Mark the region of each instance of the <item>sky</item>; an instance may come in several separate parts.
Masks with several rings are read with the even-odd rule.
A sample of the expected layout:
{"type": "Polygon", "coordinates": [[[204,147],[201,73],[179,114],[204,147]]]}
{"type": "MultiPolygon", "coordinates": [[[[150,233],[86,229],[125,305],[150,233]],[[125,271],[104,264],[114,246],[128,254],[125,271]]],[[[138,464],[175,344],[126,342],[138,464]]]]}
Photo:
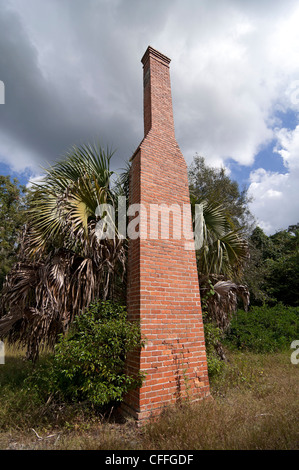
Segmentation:
{"type": "Polygon", "coordinates": [[[62,157],[74,145],[97,142],[115,151],[112,167],[120,172],[143,138],[143,87],[141,59],[149,44],[171,59],[170,68],[176,139],[189,165],[196,154],[204,157],[208,165],[225,168],[232,179],[238,181],[240,189],[247,188],[252,200],[250,207],[258,225],[269,235],[299,221],[299,3],[295,0],[84,0],[0,0],[0,174],[11,174],[25,184],[41,175],[45,167],[62,157]]]}

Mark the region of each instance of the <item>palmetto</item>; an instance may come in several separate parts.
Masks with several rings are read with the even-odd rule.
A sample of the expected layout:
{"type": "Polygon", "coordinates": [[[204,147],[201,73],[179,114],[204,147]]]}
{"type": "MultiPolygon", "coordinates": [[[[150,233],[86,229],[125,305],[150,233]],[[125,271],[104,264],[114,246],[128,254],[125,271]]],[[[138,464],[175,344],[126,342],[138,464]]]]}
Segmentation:
{"type": "MultiPolygon", "coordinates": [[[[118,299],[121,295],[125,296],[125,274],[127,242],[119,236],[115,225],[115,237],[99,239],[96,228],[99,221],[97,209],[101,204],[113,205],[117,213],[117,195],[128,196],[128,167],[112,190],[111,180],[114,175],[110,168],[110,161],[113,153],[98,146],[86,145],[72,148],[65,158],[48,169],[42,183],[35,185],[31,194],[27,218],[19,245],[18,262],[10,272],[2,293],[0,308],[0,338],[6,337],[10,342],[27,345],[27,356],[35,361],[43,345],[54,346],[60,333],[65,332],[75,317],[95,299],[118,299]]],[[[236,299],[231,290],[238,286],[231,281],[241,278],[243,266],[248,254],[247,244],[229,218],[219,202],[197,200],[191,195],[191,206],[194,214],[195,204],[202,204],[203,214],[202,233],[203,244],[197,254],[200,287],[202,293],[210,289],[209,281],[214,280],[215,292],[220,291],[209,302],[210,309],[222,323],[229,315],[223,315],[224,311],[232,308],[232,299],[236,299]],[[226,281],[225,290],[220,283],[226,281]],[[223,297],[227,293],[229,302],[223,297]],[[227,289],[229,281],[232,289],[227,289]]]]}
{"type": "Polygon", "coordinates": [[[114,298],[118,296],[117,287],[120,285],[125,272],[125,242],[116,235],[113,239],[104,238],[100,240],[96,233],[97,207],[101,204],[115,205],[116,194],[111,188],[111,178],[114,174],[110,169],[111,151],[105,151],[99,146],[84,145],[72,148],[64,160],[60,161],[47,170],[44,180],[33,188],[28,211],[28,216],[20,242],[18,262],[13,268],[4,287],[1,304],[0,336],[27,346],[27,356],[33,360],[37,359],[41,345],[55,346],[58,335],[66,330],[75,316],[83,310],[96,298],[114,298]]]}
{"type": "Polygon", "coordinates": [[[232,313],[236,310],[238,298],[242,298],[245,310],[249,303],[249,292],[246,286],[242,285],[242,278],[244,267],[249,255],[248,244],[245,238],[243,238],[241,230],[235,228],[233,223],[228,216],[222,205],[217,201],[200,200],[191,195],[191,205],[194,219],[195,217],[195,204],[201,204],[202,210],[201,238],[202,242],[200,249],[196,252],[201,294],[209,319],[216,323],[218,327],[224,330],[228,327],[232,313]]]}
{"type": "Polygon", "coordinates": [[[212,274],[220,274],[238,279],[242,276],[242,271],[244,263],[248,256],[248,246],[246,240],[242,237],[241,230],[235,228],[233,223],[229,218],[221,203],[214,201],[200,200],[191,195],[191,205],[194,219],[195,215],[195,204],[201,205],[202,209],[202,224],[201,228],[202,232],[202,241],[200,249],[197,252],[197,260],[199,273],[201,277],[208,276],[212,274]]]}

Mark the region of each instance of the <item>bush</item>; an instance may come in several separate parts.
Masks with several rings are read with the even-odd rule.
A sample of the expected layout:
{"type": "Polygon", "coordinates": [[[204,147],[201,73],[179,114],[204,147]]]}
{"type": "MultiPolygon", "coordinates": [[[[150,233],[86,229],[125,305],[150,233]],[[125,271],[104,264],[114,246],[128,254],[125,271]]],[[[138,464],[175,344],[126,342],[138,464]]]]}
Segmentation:
{"type": "Polygon", "coordinates": [[[292,341],[299,338],[299,307],[287,307],[282,304],[278,304],[273,307],[264,306],[260,307],[254,306],[247,312],[239,310],[233,318],[230,325],[230,329],[226,337],[225,342],[230,345],[242,350],[246,349],[258,353],[282,351],[287,348],[289,349],[292,341]]]}
{"type": "Polygon", "coordinates": [[[46,368],[38,368],[33,380],[34,384],[40,391],[54,394],[56,398],[66,402],[81,402],[86,401],[93,405],[102,406],[112,402],[120,402],[124,393],[141,385],[142,381],[142,375],[134,377],[125,372],[125,360],[130,351],[143,346],[141,339],[139,326],[135,323],[128,322],[125,307],[116,303],[99,301],[90,305],[89,309],[76,318],[70,331],[65,337],[61,336],[54,353],[46,368]]]}
{"type": "Polygon", "coordinates": [[[211,378],[219,375],[222,370],[224,366],[224,361],[220,357],[218,351],[221,346],[222,335],[221,331],[214,323],[205,321],[204,323],[204,327],[205,343],[207,359],[208,372],[209,378],[211,378]]]}

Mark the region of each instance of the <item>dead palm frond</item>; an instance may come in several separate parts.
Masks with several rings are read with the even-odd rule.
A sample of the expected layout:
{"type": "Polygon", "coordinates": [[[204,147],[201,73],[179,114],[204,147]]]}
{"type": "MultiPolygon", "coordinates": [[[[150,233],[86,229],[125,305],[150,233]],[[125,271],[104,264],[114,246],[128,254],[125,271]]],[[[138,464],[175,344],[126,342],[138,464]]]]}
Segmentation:
{"type": "Polygon", "coordinates": [[[232,315],[236,312],[238,304],[238,299],[243,299],[243,306],[246,311],[248,310],[249,302],[249,292],[246,286],[239,285],[229,280],[222,280],[213,285],[213,295],[209,296],[207,300],[207,308],[209,320],[213,322],[224,332],[229,326],[232,315]]]}
{"type": "MultiPolygon", "coordinates": [[[[14,266],[3,289],[0,310],[0,337],[6,337],[10,342],[27,345],[27,356],[36,361],[41,347],[45,345],[53,347],[57,340],[59,334],[67,330],[74,318],[96,298],[108,299],[116,296],[117,277],[122,282],[125,271],[125,242],[117,236],[117,229],[113,238],[99,237],[97,231],[97,224],[100,218],[97,214],[97,207],[102,204],[114,204],[114,195],[110,188],[110,178],[112,174],[109,168],[111,155],[93,147],[87,146],[79,148],[74,148],[64,161],[59,162],[47,171],[43,184],[35,188],[28,214],[28,223],[24,226],[23,235],[20,246],[18,263],[14,266]]],[[[107,221],[107,215],[102,215],[102,220],[107,221]]]]}
{"type": "Polygon", "coordinates": [[[195,223],[195,205],[200,204],[202,212],[202,221],[200,225],[202,232],[201,236],[202,244],[200,248],[197,252],[197,260],[201,295],[207,314],[207,320],[213,322],[223,331],[227,329],[232,315],[236,311],[238,303],[238,299],[242,298],[244,307],[247,310],[249,303],[249,292],[246,286],[242,285],[242,280],[244,267],[249,255],[249,250],[247,240],[242,237],[242,233],[240,229],[236,229],[224,208],[218,201],[199,200],[191,195],[191,203],[195,223]]]}
{"type": "Polygon", "coordinates": [[[248,258],[248,242],[242,237],[240,229],[235,229],[228,217],[226,212],[221,204],[204,200],[200,201],[191,196],[191,203],[194,217],[196,203],[201,205],[202,211],[202,221],[201,228],[202,232],[201,236],[202,244],[200,248],[197,252],[198,270],[201,276],[204,275],[220,274],[224,275],[228,278],[241,278],[243,265],[248,258]]]}

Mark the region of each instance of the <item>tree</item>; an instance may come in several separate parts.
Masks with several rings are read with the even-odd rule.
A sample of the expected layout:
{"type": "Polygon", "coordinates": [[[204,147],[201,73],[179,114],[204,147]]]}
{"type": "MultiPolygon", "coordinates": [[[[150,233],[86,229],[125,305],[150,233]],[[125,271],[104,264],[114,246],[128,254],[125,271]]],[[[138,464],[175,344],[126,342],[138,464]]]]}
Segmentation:
{"type": "Polygon", "coordinates": [[[251,304],[261,305],[270,300],[269,292],[266,286],[266,277],[268,270],[266,259],[273,255],[273,245],[269,237],[265,234],[261,228],[257,226],[253,231],[248,240],[249,251],[250,255],[246,263],[244,274],[245,281],[250,291],[251,297],[251,304]]]}
{"type": "Polygon", "coordinates": [[[227,220],[232,222],[235,228],[242,228],[243,232],[249,233],[252,227],[254,219],[249,209],[248,204],[250,200],[245,189],[240,191],[237,182],[230,179],[224,168],[217,168],[206,165],[204,157],[196,155],[189,169],[189,173],[190,192],[198,199],[221,204],[226,214],[227,220]]]}
{"type": "MultiPolygon", "coordinates": [[[[14,266],[4,287],[0,313],[0,337],[6,337],[12,342],[27,344],[27,357],[36,360],[42,345],[54,346],[60,333],[66,332],[73,320],[95,299],[114,299],[125,291],[124,279],[126,260],[126,241],[119,237],[115,226],[115,238],[98,238],[98,222],[102,224],[102,235],[109,215],[106,211],[98,214],[97,210],[100,204],[115,205],[118,190],[128,196],[128,170],[112,191],[111,180],[113,173],[110,168],[112,153],[98,147],[86,145],[79,148],[75,147],[60,161],[48,170],[42,184],[36,185],[30,196],[30,201],[27,213],[28,219],[23,230],[18,256],[18,261],[14,266]]],[[[202,204],[204,217],[203,232],[203,244],[197,255],[201,292],[210,287],[209,283],[213,281],[215,295],[222,295],[221,309],[227,308],[227,299],[232,304],[232,293],[235,287],[234,281],[242,280],[243,264],[247,254],[247,246],[236,217],[230,213],[230,205],[224,206],[217,201],[212,191],[205,191],[205,197],[199,195],[196,188],[191,200],[193,213],[195,204],[202,204]],[[224,281],[230,282],[230,288],[224,295],[224,281]]],[[[215,301],[209,304],[215,311],[215,301]]]]}
{"type": "Polygon", "coordinates": [[[251,257],[246,267],[246,279],[253,295],[253,302],[258,304],[263,303],[275,304],[282,301],[285,305],[295,306],[299,305],[298,289],[299,281],[299,230],[297,225],[290,226],[287,230],[280,231],[268,237],[260,227],[256,227],[249,240],[251,257]]]}
{"type": "Polygon", "coordinates": [[[269,286],[269,292],[271,297],[276,299],[277,302],[283,302],[284,305],[291,306],[299,306],[298,285],[299,287],[299,254],[297,250],[297,253],[282,256],[276,261],[269,261],[269,274],[267,278],[267,282],[269,286]]]}
{"type": "Polygon", "coordinates": [[[143,346],[139,325],[135,322],[128,321],[125,307],[115,302],[107,301],[96,301],[89,306],[87,310],[77,317],[66,335],[62,336],[56,346],[54,355],[36,371],[30,379],[30,384],[37,388],[39,394],[48,400],[53,397],[56,401],[71,402],[88,402],[93,405],[101,408],[108,404],[118,404],[122,399],[124,394],[130,390],[141,386],[144,376],[141,372],[131,375],[126,368],[126,360],[129,353],[143,346]]]}
{"type": "Polygon", "coordinates": [[[97,207],[102,204],[114,204],[115,195],[111,189],[111,176],[110,163],[113,153],[100,147],[86,145],[81,147],[75,147],[60,161],[48,170],[42,183],[35,186],[27,213],[28,219],[24,227],[17,260],[4,287],[1,307],[0,336],[7,337],[9,341],[27,344],[27,357],[36,361],[41,345],[55,346],[59,333],[65,332],[76,316],[86,308],[96,298],[106,299],[115,297],[116,278],[122,275],[125,269],[125,258],[124,243],[117,235],[113,238],[99,238],[96,224],[100,221],[105,224],[108,214],[97,214],[97,207]]]}
{"type": "Polygon", "coordinates": [[[248,246],[239,229],[234,228],[231,220],[221,204],[205,200],[201,201],[191,195],[191,203],[194,226],[195,204],[202,204],[203,214],[202,246],[196,253],[205,332],[209,340],[209,352],[212,365],[217,363],[217,358],[226,359],[223,347],[220,340],[221,336],[228,328],[233,314],[237,309],[239,297],[243,300],[244,309],[247,309],[249,304],[249,292],[246,286],[241,283],[243,276],[243,268],[248,256],[248,246]],[[215,350],[211,354],[211,348],[215,350]]]}
{"type": "Polygon", "coordinates": [[[266,282],[269,290],[270,296],[275,298],[278,302],[282,302],[286,305],[295,306],[299,305],[298,287],[299,285],[299,231],[298,224],[290,226],[287,230],[280,231],[269,237],[273,246],[273,255],[266,260],[268,271],[266,277],[266,282]]]}
{"type": "MultiPolygon", "coordinates": [[[[194,227],[195,229],[195,207],[198,203],[202,208],[202,245],[196,253],[200,288],[204,318],[205,330],[211,336],[217,329],[223,333],[228,327],[233,314],[237,308],[239,299],[242,299],[244,308],[247,309],[249,304],[249,293],[247,286],[243,284],[244,276],[244,267],[249,255],[247,242],[241,222],[249,219],[250,213],[246,206],[248,201],[244,192],[240,195],[237,184],[233,182],[225,175],[225,171],[209,168],[205,164],[203,158],[196,157],[189,173],[190,181],[190,194],[194,227]]],[[[225,359],[224,351],[220,341],[221,333],[212,342],[218,357],[225,359]]]]}
{"type": "Polygon", "coordinates": [[[10,176],[6,176],[0,175],[0,218],[1,222],[0,229],[0,291],[6,276],[9,272],[16,258],[16,248],[18,241],[18,237],[19,231],[23,223],[23,218],[24,200],[23,196],[25,192],[25,188],[19,185],[18,179],[11,180],[10,176]]]}
{"type": "Polygon", "coordinates": [[[243,278],[243,267],[248,255],[248,249],[246,240],[242,235],[241,229],[235,227],[227,211],[221,203],[204,199],[199,199],[191,194],[191,204],[193,216],[193,222],[195,228],[195,206],[199,204],[202,208],[202,216],[203,220],[202,227],[202,245],[197,252],[197,261],[199,274],[201,278],[208,277],[212,275],[222,275],[234,280],[239,281],[243,278]]]}

